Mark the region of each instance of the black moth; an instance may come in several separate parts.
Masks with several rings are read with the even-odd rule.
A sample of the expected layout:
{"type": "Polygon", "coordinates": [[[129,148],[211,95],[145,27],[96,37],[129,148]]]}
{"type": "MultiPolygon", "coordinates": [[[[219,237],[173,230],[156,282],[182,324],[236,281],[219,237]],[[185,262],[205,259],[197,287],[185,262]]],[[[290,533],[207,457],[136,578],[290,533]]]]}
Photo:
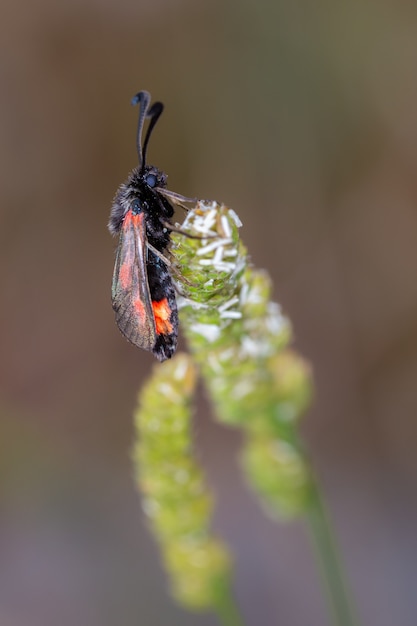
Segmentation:
{"type": "Polygon", "coordinates": [[[157,101],[150,107],[150,93],[141,90],[132,100],[132,104],[140,104],[137,137],[137,147],[139,164],[119,188],[114,198],[108,226],[111,234],[119,236],[112,286],[112,303],[119,329],[130,342],[139,347],[150,351],[162,362],[175,354],[178,336],[178,315],[174,286],[165,254],[170,242],[170,234],[174,228],[169,220],[174,214],[172,204],[191,201],[166,189],[166,175],[156,167],[146,164],[147,146],[153,129],[163,110],[163,104],[157,101]],[[150,120],[142,147],[142,134],[145,118],[150,120]]]}

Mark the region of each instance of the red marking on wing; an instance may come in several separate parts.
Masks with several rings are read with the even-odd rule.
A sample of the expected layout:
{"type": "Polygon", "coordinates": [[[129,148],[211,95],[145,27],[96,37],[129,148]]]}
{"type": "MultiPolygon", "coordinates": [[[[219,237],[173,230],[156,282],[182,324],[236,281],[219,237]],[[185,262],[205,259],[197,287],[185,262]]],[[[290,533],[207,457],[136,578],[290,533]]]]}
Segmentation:
{"type": "Polygon", "coordinates": [[[170,323],[171,309],[167,299],[165,298],[157,302],[152,300],[152,306],[154,315],[156,331],[159,334],[171,334],[173,331],[173,327],[171,321],[170,323]]]}
{"type": "Polygon", "coordinates": [[[131,210],[129,210],[126,214],[123,222],[123,226],[122,227],[127,230],[131,225],[136,226],[140,226],[144,221],[144,217],[143,213],[133,214],[131,210]]]}
{"type": "Polygon", "coordinates": [[[137,299],[133,301],[133,306],[138,316],[142,321],[145,320],[146,314],[146,310],[144,304],[141,299],[137,299]]]}
{"type": "MultiPolygon", "coordinates": [[[[124,253],[124,258],[122,263],[119,268],[118,279],[122,288],[122,289],[129,290],[133,289],[135,267],[132,265],[137,262],[135,255],[135,246],[131,244],[125,246],[124,253]]],[[[124,230],[126,241],[130,240],[129,235],[137,229],[144,228],[144,218],[143,214],[134,215],[129,210],[125,217],[122,228],[124,230]]]]}
{"type": "Polygon", "coordinates": [[[121,285],[123,289],[127,289],[131,286],[132,280],[132,268],[131,261],[122,264],[119,271],[119,278],[121,285]]]}
{"type": "Polygon", "coordinates": [[[112,301],[118,327],[125,337],[135,345],[146,350],[153,350],[156,338],[156,328],[147,275],[146,258],[146,227],[144,214],[133,215],[132,211],[128,211],[124,219],[120,234],[119,244],[114,271],[112,289],[112,301]]]}

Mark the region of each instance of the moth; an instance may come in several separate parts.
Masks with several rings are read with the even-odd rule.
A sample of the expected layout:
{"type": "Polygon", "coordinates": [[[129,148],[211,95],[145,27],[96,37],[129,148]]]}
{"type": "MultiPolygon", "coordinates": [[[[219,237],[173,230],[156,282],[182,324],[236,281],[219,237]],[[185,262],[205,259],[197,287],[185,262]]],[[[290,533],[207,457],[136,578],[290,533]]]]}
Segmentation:
{"type": "Polygon", "coordinates": [[[139,91],[132,100],[132,104],[139,105],[139,116],[137,134],[137,148],[139,164],[129,175],[127,179],[118,189],[113,201],[108,227],[111,234],[119,236],[112,285],[112,303],[118,327],[123,335],[135,346],[152,352],[158,360],[163,361],[171,357],[175,353],[178,337],[178,315],[175,290],[169,260],[166,255],[170,242],[170,233],[176,229],[170,221],[174,213],[173,204],[194,201],[166,189],[166,174],[156,167],[146,163],[147,148],[153,130],[164,108],[160,101],[151,105],[151,95],[146,91],[139,91]],[[149,124],[142,144],[143,127],[147,118],[149,124]]]}

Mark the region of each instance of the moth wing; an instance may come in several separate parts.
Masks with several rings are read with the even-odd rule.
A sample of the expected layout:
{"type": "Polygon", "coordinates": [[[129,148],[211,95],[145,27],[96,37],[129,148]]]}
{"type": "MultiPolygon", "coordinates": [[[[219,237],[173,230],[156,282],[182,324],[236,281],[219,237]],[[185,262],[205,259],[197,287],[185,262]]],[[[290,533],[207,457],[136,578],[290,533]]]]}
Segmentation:
{"type": "Polygon", "coordinates": [[[156,332],[154,316],[149,288],[146,264],[146,227],[143,214],[134,215],[131,211],[127,212],[121,227],[119,244],[117,252],[113,276],[112,289],[112,303],[116,318],[116,322],[120,331],[131,343],[143,349],[152,351],[156,341],[156,332]]]}

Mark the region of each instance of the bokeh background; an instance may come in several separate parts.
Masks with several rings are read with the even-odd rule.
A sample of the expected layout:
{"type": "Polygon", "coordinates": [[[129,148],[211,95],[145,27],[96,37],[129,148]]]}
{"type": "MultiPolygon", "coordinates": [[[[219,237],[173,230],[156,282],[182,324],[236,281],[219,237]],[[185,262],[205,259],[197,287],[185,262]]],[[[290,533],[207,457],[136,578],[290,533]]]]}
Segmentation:
{"type": "MultiPolygon", "coordinates": [[[[236,210],[245,224],[241,233],[255,263],[272,273],[276,298],[294,322],[297,349],[313,363],[317,390],[314,406],[303,422],[303,433],[323,485],[362,623],[372,626],[415,625],[417,618],[416,455],[417,353],[417,7],[406,1],[211,0],[71,0],[11,3],[2,4],[0,78],[1,241],[0,546],[0,622],[2,626],[217,625],[213,615],[192,615],[175,606],[166,591],[166,580],[133,483],[131,462],[132,414],[138,390],[153,365],[153,357],[128,345],[116,330],[109,294],[115,244],[105,229],[113,193],[136,162],[135,141],[137,110],[129,107],[130,96],[143,87],[167,105],[150,146],[150,160],[169,173],[169,188],[180,193],[223,201],[236,210]]],[[[202,394],[195,426],[196,447],[217,499],[215,529],[229,544],[236,557],[235,594],[249,625],[321,626],[330,624],[304,524],[279,525],[266,518],[241,478],[237,462],[239,435],[215,424],[202,394]]]]}

